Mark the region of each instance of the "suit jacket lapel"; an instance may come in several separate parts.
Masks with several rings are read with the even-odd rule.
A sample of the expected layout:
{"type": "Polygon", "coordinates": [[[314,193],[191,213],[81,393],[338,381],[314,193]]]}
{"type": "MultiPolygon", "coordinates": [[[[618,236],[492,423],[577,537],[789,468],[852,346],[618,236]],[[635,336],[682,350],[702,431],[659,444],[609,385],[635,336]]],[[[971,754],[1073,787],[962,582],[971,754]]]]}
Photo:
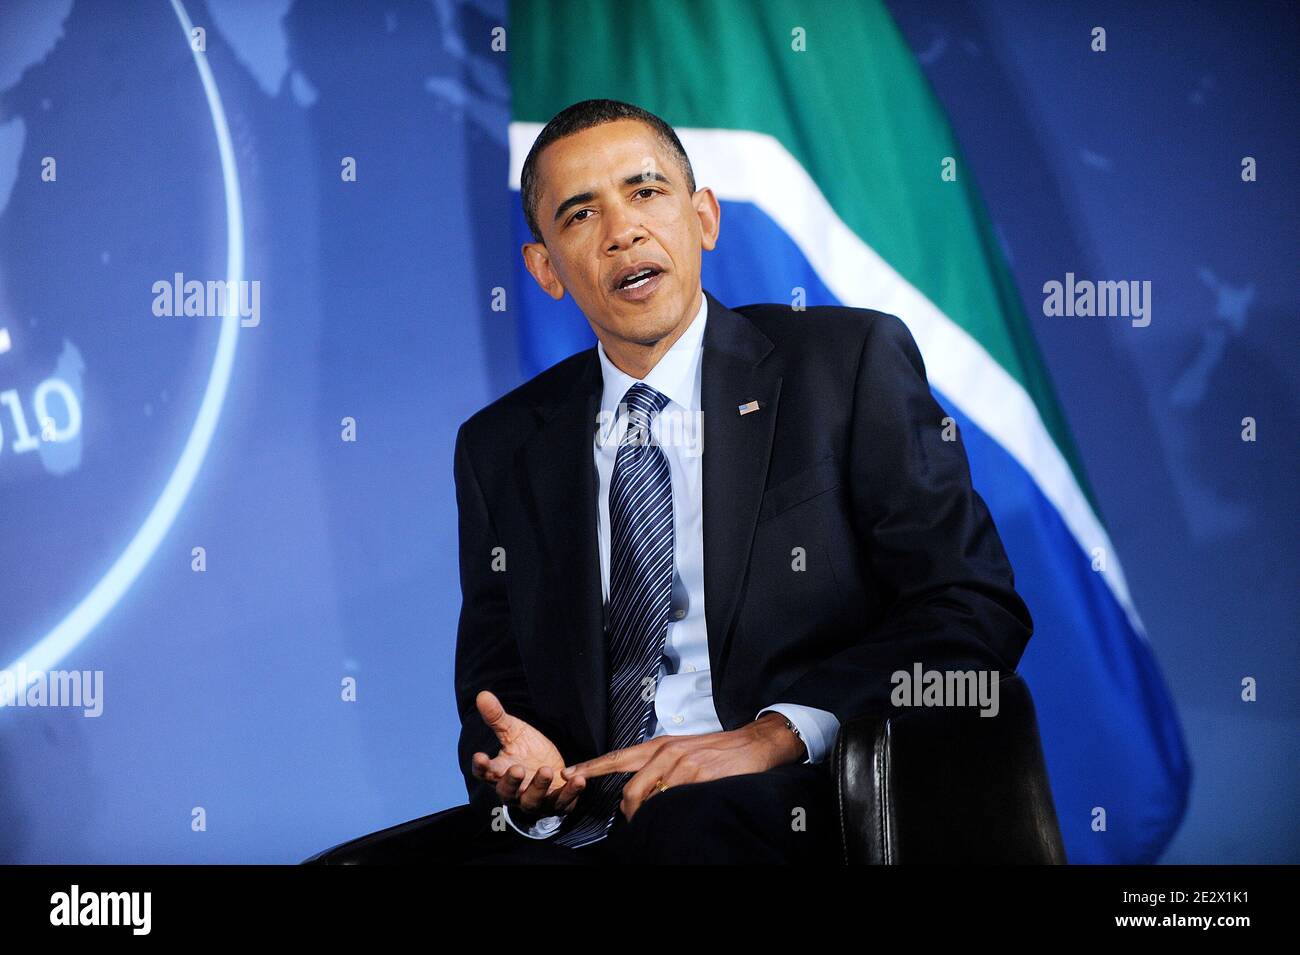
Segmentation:
{"type": "Polygon", "coordinates": [[[704,334],[701,409],[703,433],[702,487],[705,602],[714,702],[725,730],[752,719],[752,714],[726,714],[721,690],[741,585],[747,568],[772,448],[781,380],[771,367],[764,369],[760,364],[774,345],[749,319],[725,307],[708,292],[708,320],[704,334]],[[739,406],[758,400],[759,410],[742,415],[739,406]]]}

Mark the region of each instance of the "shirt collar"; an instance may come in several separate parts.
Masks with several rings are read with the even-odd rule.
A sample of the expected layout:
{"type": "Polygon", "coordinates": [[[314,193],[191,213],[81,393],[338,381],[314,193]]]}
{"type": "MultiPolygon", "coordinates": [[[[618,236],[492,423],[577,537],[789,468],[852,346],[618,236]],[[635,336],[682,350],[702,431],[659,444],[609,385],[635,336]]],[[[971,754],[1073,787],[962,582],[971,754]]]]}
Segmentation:
{"type": "Polygon", "coordinates": [[[678,412],[696,411],[704,329],[707,318],[707,297],[700,291],[701,303],[690,325],[643,379],[636,379],[617,368],[607,356],[602,343],[598,342],[597,349],[603,376],[603,386],[600,421],[607,423],[601,434],[602,445],[608,438],[617,420],[620,403],[630,388],[639,380],[667,396],[678,412]]]}

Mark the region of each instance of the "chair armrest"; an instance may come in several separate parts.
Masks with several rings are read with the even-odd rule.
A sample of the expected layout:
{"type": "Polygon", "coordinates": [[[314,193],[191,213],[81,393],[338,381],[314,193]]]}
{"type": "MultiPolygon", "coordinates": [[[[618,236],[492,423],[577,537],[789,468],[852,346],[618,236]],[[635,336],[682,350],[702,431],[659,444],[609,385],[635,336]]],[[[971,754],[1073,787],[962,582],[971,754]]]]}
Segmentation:
{"type": "Polygon", "coordinates": [[[842,726],[831,754],[846,864],[951,863],[998,864],[1065,864],[1066,858],[1044,762],[1032,698],[1022,677],[1005,673],[999,681],[997,716],[981,716],[979,707],[913,707],[851,719],[842,726]]]}
{"type": "Polygon", "coordinates": [[[300,864],[309,865],[433,864],[455,855],[457,848],[467,843],[483,827],[482,818],[470,804],[450,808],[342,843],[311,856],[300,864]]]}

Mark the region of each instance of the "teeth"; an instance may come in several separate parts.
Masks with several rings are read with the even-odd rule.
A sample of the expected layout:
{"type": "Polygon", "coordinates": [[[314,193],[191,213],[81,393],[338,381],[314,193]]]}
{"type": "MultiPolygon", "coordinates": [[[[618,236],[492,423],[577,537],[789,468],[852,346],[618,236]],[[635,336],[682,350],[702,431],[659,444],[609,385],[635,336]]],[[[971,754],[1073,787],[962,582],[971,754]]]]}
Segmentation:
{"type": "Polygon", "coordinates": [[[654,270],[648,268],[632,274],[621,285],[622,288],[633,288],[641,286],[645,282],[654,274],[654,270]],[[636,279],[637,276],[643,276],[643,278],[636,279]]]}

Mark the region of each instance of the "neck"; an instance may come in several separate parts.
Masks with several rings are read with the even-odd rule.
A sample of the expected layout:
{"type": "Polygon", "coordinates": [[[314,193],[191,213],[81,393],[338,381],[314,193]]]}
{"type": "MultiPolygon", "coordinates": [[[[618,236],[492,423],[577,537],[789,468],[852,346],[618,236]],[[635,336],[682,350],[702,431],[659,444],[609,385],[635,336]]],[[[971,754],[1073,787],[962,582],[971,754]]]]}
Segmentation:
{"type": "Polygon", "coordinates": [[[687,330],[700,310],[703,294],[701,289],[695,298],[687,319],[680,322],[671,332],[654,342],[646,344],[619,339],[613,340],[602,337],[601,342],[608,358],[621,371],[633,378],[642,379],[650,372],[687,330]]]}

